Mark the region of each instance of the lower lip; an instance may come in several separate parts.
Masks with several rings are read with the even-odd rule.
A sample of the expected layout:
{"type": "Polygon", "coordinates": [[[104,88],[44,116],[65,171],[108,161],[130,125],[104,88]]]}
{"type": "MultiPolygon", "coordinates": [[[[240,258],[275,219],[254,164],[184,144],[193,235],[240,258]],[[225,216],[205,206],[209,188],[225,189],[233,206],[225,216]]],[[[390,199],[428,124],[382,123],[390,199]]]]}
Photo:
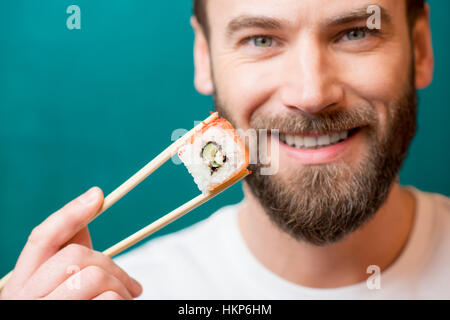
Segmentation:
{"type": "Polygon", "coordinates": [[[323,164],[331,162],[336,160],[348,149],[350,145],[361,133],[361,129],[360,129],[347,139],[339,143],[329,146],[316,149],[298,149],[285,144],[280,141],[280,145],[283,150],[292,158],[303,165],[323,164]]]}

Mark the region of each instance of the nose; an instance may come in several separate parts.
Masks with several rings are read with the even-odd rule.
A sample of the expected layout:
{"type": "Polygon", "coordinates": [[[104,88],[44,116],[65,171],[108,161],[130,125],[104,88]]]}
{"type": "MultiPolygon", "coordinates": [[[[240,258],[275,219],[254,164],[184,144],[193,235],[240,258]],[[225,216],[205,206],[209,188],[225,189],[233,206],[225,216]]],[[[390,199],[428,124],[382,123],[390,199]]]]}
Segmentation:
{"type": "Polygon", "coordinates": [[[291,109],[296,109],[307,114],[316,114],[341,103],[344,98],[344,90],[338,81],[338,76],[334,71],[332,58],[327,48],[323,48],[318,40],[313,39],[312,36],[306,36],[298,42],[285,57],[283,83],[280,89],[280,94],[283,105],[291,109]]]}

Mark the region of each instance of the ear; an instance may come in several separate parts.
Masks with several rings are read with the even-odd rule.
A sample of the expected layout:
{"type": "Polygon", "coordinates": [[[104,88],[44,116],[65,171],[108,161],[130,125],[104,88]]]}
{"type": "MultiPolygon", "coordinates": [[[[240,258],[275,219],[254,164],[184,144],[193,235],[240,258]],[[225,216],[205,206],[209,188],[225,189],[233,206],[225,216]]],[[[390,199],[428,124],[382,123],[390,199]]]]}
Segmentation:
{"type": "Polygon", "coordinates": [[[194,67],[195,65],[194,83],[195,87],[199,93],[206,95],[211,95],[214,89],[211,70],[210,57],[208,42],[206,38],[203,29],[194,16],[189,19],[194,30],[195,35],[194,48],[194,67]]]}
{"type": "Polygon", "coordinates": [[[427,2],[425,5],[425,10],[424,14],[418,17],[413,32],[413,45],[415,57],[415,68],[416,72],[415,79],[415,84],[417,89],[422,89],[428,86],[432,82],[434,66],[434,61],[432,45],[432,40],[430,22],[430,8],[427,2]]]}

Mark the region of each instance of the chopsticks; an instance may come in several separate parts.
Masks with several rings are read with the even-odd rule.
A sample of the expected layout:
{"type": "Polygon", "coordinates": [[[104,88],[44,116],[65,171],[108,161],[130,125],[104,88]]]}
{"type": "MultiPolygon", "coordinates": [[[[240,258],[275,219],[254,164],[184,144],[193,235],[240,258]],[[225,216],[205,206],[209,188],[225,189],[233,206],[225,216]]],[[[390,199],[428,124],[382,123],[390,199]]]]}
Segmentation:
{"type": "Polygon", "coordinates": [[[212,192],[206,194],[202,194],[196,197],[169,213],[130,236],[111,247],[102,253],[109,257],[112,257],[120,253],[133,245],[149,236],[155,232],[189,212],[204,203],[211,199],[234,184],[247,176],[250,172],[246,170],[236,177],[212,192]]]}
{"type": "MultiPolygon", "coordinates": [[[[107,257],[112,257],[118,254],[179,218],[197,207],[211,199],[232,185],[241,180],[251,172],[245,169],[241,174],[207,194],[202,194],[191,200],[125,239],[113,246],[103,252],[107,257]]],[[[96,215],[88,223],[92,222],[96,218],[124,196],[151,174],[174,155],[182,145],[196,133],[209,123],[218,118],[218,113],[214,112],[206,119],[200,123],[182,137],[173,143],[145,166],[107,196],[104,200],[102,207],[96,215]]],[[[0,280],[0,291],[4,288],[12,273],[12,271],[0,280]]]]}
{"type": "Polygon", "coordinates": [[[156,157],[116,189],[107,196],[104,200],[102,207],[99,212],[90,222],[96,218],[119,200],[140,183],[174,155],[182,145],[196,133],[209,123],[218,118],[218,113],[216,112],[211,114],[208,118],[201,122],[182,137],[173,143],[156,157]]]}

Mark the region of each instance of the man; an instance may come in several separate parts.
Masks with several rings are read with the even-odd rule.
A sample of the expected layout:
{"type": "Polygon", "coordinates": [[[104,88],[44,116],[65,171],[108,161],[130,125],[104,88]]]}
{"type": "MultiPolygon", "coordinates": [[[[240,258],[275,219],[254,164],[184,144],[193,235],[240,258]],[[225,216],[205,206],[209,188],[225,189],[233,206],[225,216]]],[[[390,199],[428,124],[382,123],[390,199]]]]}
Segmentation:
{"type": "Polygon", "coordinates": [[[201,94],[213,94],[218,111],[240,129],[278,129],[281,133],[279,140],[270,142],[279,144],[279,171],[273,175],[261,175],[261,165],[253,165],[253,173],[244,183],[244,199],[240,204],[223,208],[204,221],[183,231],[156,239],[116,260],[122,269],[109,259],[91,249],[89,234],[85,224],[100,208],[104,196],[96,187],[51,216],[33,231],[2,294],[2,298],[130,299],[138,296],[142,298],[353,299],[389,299],[450,298],[447,288],[450,283],[450,200],[441,195],[422,192],[413,187],[400,187],[397,176],[416,129],[416,90],[428,86],[432,79],[433,64],[428,5],[419,0],[198,0],[194,2],[195,14],[191,21],[195,32],[195,86],[201,94]],[[378,14],[380,28],[369,28],[378,14]],[[79,272],[74,274],[66,272],[69,266],[77,266],[79,272]],[[73,289],[75,277],[79,280],[78,288],[73,289]],[[138,279],[141,284],[129,276],[125,270],[138,279]]]}

